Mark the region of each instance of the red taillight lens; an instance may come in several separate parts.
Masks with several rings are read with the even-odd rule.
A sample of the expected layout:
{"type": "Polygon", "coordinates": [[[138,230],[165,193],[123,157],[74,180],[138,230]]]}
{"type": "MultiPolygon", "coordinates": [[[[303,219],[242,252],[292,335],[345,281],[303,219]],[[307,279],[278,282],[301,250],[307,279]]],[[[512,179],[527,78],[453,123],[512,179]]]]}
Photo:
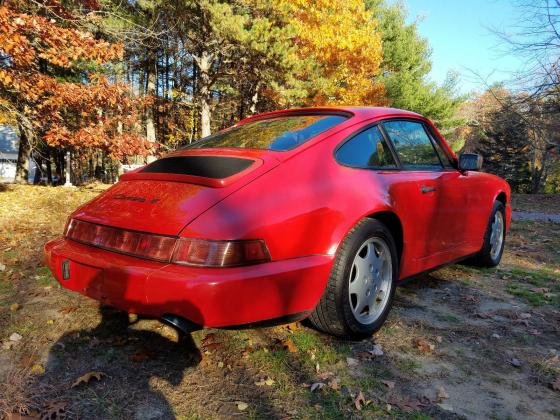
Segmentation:
{"type": "Polygon", "coordinates": [[[110,250],[138,256],[159,261],[167,262],[170,260],[176,240],[175,238],[166,236],[149,234],[114,228],[90,223],[72,219],[67,225],[65,232],[65,236],[78,242],[110,250]]]}
{"type": "Polygon", "coordinates": [[[270,261],[270,256],[264,241],[260,240],[226,241],[217,241],[194,239],[182,238],[177,241],[177,245],[172,260],[173,263],[188,265],[210,267],[229,267],[253,264],[270,261]]]}
{"type": "Polygon", "coordinates": [[[263,240],[217,241],[197,239],[180,238],[137,232],[90,223],[75,219],[71,219],[67,224],[64,233],[66,237],[77,242],[109,250],[163,262],[171,262],[186,265],[206,267],[229,267],[253,264],[270,261],[270,255],[263,240]]]}

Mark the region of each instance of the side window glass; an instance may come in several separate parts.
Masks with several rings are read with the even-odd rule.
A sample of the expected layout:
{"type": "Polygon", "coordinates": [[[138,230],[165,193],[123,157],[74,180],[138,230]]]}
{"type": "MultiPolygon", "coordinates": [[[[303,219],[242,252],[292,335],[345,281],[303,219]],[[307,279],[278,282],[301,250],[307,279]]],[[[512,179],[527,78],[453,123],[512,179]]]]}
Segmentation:
{"type": "Polygon", "coordinates": [[[378,127],[374,126],[361,132],[343,144],[336,152],[336,160],[340,163],[351,166],[360,167],[383,168],[396,168],[396,164],[390,150],[383,137],[378,127]]]}
{"type": "Polygon", "coordinates": [[[441,169],[442,165],[429,137],[424,129],[423,124],[411,121],[386,121],[382,124],[393,143],[398,156],[405,169],[441,169]]]}
{"type": "Polygon", "coordinates": [[[450,160],[448,156],[440,145],[435,139],[435,136],[430,133],[429,134],[432,139],[434,145],[444,167],[444,168],[448,169],[450,168],[454,168],[452,161],[450,160]]]}

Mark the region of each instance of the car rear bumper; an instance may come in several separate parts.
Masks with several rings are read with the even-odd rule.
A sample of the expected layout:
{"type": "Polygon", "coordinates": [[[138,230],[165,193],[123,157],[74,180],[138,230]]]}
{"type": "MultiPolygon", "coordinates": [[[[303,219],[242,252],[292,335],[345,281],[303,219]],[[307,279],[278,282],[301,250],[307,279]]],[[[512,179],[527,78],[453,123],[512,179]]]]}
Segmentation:
{"type": "Polygon", "coordinates": [[[323,293],[333,262],[333,256],[320,255],[304,257],[236,268],[199,268],[154,262],[112,252],[81,244],[62,237],[45,244],[45,260],[56,278],[62,286],[104,303],[130,312],[159,318],[166,314],[177,315],[202,326],[213,327],[236,326],[255,323],[312,311],[323,293]],[[63,276],[63,263],[67,267],[63,276]]]}

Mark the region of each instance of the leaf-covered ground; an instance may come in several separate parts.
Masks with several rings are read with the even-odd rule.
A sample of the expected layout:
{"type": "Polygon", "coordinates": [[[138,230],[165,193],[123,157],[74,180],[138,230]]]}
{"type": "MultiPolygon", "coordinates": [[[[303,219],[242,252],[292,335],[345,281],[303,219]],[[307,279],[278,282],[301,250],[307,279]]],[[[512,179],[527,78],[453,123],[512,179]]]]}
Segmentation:
{"type": "Polygon", "coordinates": [[[61,233],[67,214],[79,204],[97,195],[102,187],[69,190],[62,188],[11,186],[0,189],[0,417],[14,418],[14,412],[35,416],[56,414],[73,418],[223,418],[233,416],[260,418],[485,418],[560,418],[560,224],[528,222],[515,223],[509,237],[503,262],[497,270],[482,270],[456,264],[410,281],[398,289],[395,306],[386,325],[373,339],[359,342],[338,341],[300,324],[263,329],[235,331],[203,330],[178,343],[175,331],[152,320],[124,319],[121,315],[99,307],[97,303],[60,288],[42,263],[42,244],[61,233]]]}

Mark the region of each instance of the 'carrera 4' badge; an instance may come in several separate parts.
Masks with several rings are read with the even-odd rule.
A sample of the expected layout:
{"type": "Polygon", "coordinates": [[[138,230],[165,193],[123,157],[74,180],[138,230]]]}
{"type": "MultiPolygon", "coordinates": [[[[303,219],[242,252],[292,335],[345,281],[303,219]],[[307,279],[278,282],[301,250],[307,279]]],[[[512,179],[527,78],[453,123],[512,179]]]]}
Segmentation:
{"type": "Polygon", "coordinates": [[[148,202],[152,204],[159,202],[160,200],[159,198],[147,199],[143,197],[135,196],[131,196],[123,194],[118,194],[113,197],[113,199],[121,200],[125,200],[139,202],[148,202]]]}

